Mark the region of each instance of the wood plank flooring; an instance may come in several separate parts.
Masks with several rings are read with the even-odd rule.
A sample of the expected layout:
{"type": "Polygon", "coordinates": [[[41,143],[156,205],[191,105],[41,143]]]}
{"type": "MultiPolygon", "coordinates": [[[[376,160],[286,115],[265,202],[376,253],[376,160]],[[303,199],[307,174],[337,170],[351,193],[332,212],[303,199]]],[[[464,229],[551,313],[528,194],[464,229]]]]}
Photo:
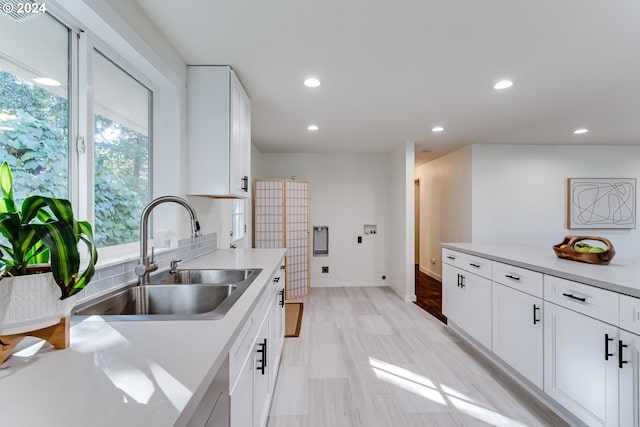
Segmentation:
{"type": "Polygon", "coordinates": [[[312,294],[301,299],[305,304],[300,338],[286,338],[284,350],[268,423],[268,427],[319,427],[508,426],[566,426],[564,422],[447,329],[445,325],[413,303],[405,303],[388,287],[362,287],[358,288],[314,288],[312,294]]]}
{"type": "Polygon", "coordinates": [[[416,304],[431,314],[438,319],[445,323],[447,322],[447,318],[442,312],[442,283],[419,270],[418,266],[416,264],[415,275],[415,282],[416,304]]]}

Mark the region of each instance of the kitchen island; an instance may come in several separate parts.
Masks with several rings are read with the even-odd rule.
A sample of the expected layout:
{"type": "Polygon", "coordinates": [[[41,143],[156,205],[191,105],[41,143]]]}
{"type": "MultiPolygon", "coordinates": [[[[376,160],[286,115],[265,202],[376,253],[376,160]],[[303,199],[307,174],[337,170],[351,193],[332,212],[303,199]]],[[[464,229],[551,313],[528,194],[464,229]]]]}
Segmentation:
{"type": "Polygon", "coordinates": [[[26,427],[47,425],[60,426],[182,426],[187,425],[215,375],[224,362],[235,337],[269,283],[273,271],[279,267],[286,249],[236,249],[219,250],[179,264],[181,268],[263,269],[259,275],[225,316],[218,320],[137,321],[109,321],[107,316],[72,317],[70,348],[63,350],[55,350],[40,342],[15,354],[0,367],[0,414],[2,425],[26,427]]]}
{"type": "Polygon", "coordinates": [[[637,386],[640,380],[640,263],[616,257],[607,265],[596,265],[557,258],[551,247],[541,247],[501,244],[446,243],[442,245],[443,313],[448,317],[448,326],[572,425],[621,427],[635,425],[640,418],[640,393],[637,386]]]}

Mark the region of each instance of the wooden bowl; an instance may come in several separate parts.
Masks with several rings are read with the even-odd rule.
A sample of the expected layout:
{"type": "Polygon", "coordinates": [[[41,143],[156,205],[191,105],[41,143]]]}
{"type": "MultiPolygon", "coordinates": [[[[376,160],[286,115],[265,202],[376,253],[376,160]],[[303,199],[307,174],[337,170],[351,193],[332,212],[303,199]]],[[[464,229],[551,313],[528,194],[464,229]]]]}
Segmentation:
{"type": "Polygon", "coordinates": [[[606,265],[613,259],[615,252],[613,246],[609,240],[605,238],[597,236],[565,236],[563,241],[553,246],[553,249],[557,257],[577,261],[593,264],[606,265]],[[606,246],[605,251],[598,253],[578,252],[574,250],[574,244],[584,240],[602,241],[606,246]],[[560,246],[567,245],[564,247],[560,246]]]}

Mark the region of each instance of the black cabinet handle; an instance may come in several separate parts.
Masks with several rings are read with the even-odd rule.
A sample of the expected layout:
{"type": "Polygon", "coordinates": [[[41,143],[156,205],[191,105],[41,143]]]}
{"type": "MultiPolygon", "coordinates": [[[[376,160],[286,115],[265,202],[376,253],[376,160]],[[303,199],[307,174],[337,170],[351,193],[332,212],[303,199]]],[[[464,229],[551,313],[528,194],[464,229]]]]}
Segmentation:
{"type": "Polygon", "coordinates": [[[465,277],[464,275],[460,275],[460,287],[463,288],[466,286],[464,282],[465,281],[465,277]]]}
{"type": "Polygon", "coordinates": [[[242,180],[242,184],[241,189],[246,192],[248,191],[248,176],[243,176],[242,180]]]}
{"type": "Polygon", "coordinates": [[[609,360],[609,357],[614,355],[613,353],[609,353],[609,341],[613,341],[614,340],[613,338],[609,338],[609,334],[605,334],[605,360],[609,360]]]}
{"type": "Polygon", "coordinates": [[[480,268],[480,265],[475,263],[469,263],[469,265],[476,268],[480,268]]]}
{"type": "Polygon", "coordinates": [[[623,344],[622,340],[619,340],[618,345],[618,356],[619,368],[622,369],[624,364],[628,363],[628,361],[623,360],[623,348],[625,348],[629,346],[624,344],[623,344]]]}
{"type": "Polygon", "coordinates": [[[512,275],[513,274],[508,274],[504,276],[506,277],[513,280],[519,281],[520,279],[520,277],[512,275]]]}
{"type": "Polygon", "coordinates": [[[456,276],[458,276],[457,279],[457,286],[460,287],[461,285],[461,277],[463,277],[459,274],[456,276]]]}
{"type": "Polygon", "coordinates": [[[586,300],[586,298],[582,297],[577,297],[572,294],[563,293],[562,295],[569,298],[583,302],[587,301],[586,300]]]}
{"type": "Polygon", "coordinates": [[[260,370],[262,375],[266,374],[265,373],[266,364],[267,356],[267,339],[265,338],[262,343],[257,344],[261,347],[256,351],[261,354],[261,359],[257,361],[257,362],[261,365],[256,368],[260,370]]]}
{"type": "Polygon", "coordinates": [[[284,289],[281,289],[279,293],[281,298],[279,303],[281,307],[284,307],[285,305],[285,300],[284,293],[285,293],[284,289]]]}
{"type": "Polygon", "coordinates": [[[285,265],[281,265],[280,268],[280,270],[284,270],[285,269],[285,265]]]}
{"type": "Polygon", "coordinates": [[[451,260],[455,260],[456,258],[453,256],[448,255],[447,258],[451,260]]]}
{"type": "Polygon", "coordinates": [[[278,276],[273,278],[273,282],[278,283],[280,279],[280,277],[278,276]]]}
{"type": "Polygon", "coordinates": [[[540,310],[540,307],[539,307],[534,304],[533,307],[533,323],[534,325],[541,321],[541,319],[537,318],[536,313],[536,312],[540,310]]]}

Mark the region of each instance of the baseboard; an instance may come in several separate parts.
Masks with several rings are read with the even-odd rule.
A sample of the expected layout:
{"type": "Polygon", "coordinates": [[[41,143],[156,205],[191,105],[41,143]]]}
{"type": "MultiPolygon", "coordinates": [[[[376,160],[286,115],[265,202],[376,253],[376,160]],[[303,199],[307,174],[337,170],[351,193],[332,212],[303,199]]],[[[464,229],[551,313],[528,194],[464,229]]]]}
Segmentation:
{"type": "Polygon", "coordinates": [[[419,266],[419,271],[441,282],[442,280],[442,276],[439,274],[431,270],[429,270],[421,266],[419,266]]]}
{"type": "Polygon", "coordinates": [[[322,287],[379,287],[392,286],[388,283],[383,282],[367,283],[341,282],[341,281],[328,281],[324,282],[311,282],[311,287],[321,288],[322,287]]]}

